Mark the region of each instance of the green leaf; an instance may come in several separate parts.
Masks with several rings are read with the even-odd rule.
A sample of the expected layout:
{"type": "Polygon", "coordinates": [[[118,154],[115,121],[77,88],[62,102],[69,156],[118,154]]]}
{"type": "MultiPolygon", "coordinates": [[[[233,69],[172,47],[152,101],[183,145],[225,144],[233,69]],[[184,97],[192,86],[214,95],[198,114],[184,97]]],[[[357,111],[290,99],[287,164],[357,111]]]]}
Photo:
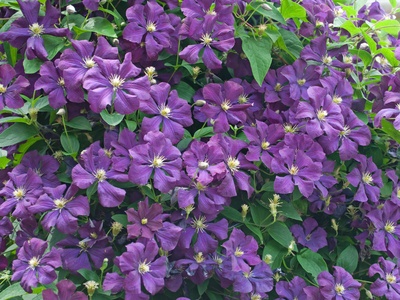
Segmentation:
{"type": "Polygon", "coordinates": [[[288,252],[287,248],[283,247],[279,244],[273,240],[267,242],[263,250],[263,258],[262,256],[263,260],[267,254],[272,256],[272,262],[270,265],[271,269],[273,269],[280,268],[284,257],[288,252]]]}
{"type": "Polygon", "coordinates": [[[130,120],[125,120],[125,124],[126,123],[128,129],[133,132],[137,127],[137,122],[130,120]]]}
{"type": "Polygon", "coordinates": [[[78,153],[80,145],[78,140],[76,136],[71,134],[67,136],[68,135],[64,132],[63,132],[60,138],[61,144],[65,151],[69,154],[73,154],[78,153]]]}
{"type": "Polygon", "coordinates": [[[374,55],[377,49],[377,45],[374,39],[369,36],[366,32],[362,31],[363,36],[369,47],[372,55],[374,55]]]}
{"type": "Polygon", "coordinates": [[[25,153],[28,151],[31,146],[42,139],[41,137],[37,136],[38,137],[34,137],[30,138],[24,143],[19,146],[17,152],[14,156],[14,165],[18,165],[20,162],[25,153]]]}
{"type": "Polygon", "coordinates": [[[23,118],[14,116],[9,116],[11,117],[5,117],[1,119],[0,120],[0,124],[7,123],[25,123],[27,124],[31,121],[27,118],[23,118]]]}
{"type": "Polygon", "coordinates": [[[264,79],[270,67],[272,62],[271,52],[272,46],[272,41],[268,38],[260,38],[256,39],[252,37],[242,39],[242,48],[250,63],[253,75],[257,83],[261,86],[264,79]]]}
{"type": "Polygon", "coordinates": [[[38,132],[37,128],[32,125],[28,125],[23,123],[15,123],[1,133],[0,134],[0,148],[17,144],[24,141],[37,134],[38,132]]]}
{"type": "Polygon", "coordinates": [[[259,204],[250,204],[250,208],[251,214],[253,221],[255,224],[260,226],[267,225],[267,218],[270,214],[270,211],[266,208],[262,206],[259,204]]]}
{"type": "Polygon", "coordinates": [[[368,66],[372,61],[372,57],[370,53],[364,50],[358,49],[349,49],[349,53],[354,54],[352,55],[357,55],[363,62],[364,66],[368,66]]]}
{"type": "Polygon", "coordinates": [[[279,210],[280,214],[292,219],[302,221],[302,219],[300,215],[294,207],[292,202],[284,202],[286,201],[282,202],[280,208],[279,206],[279,210]]]}
{"type": "Polygon", "coordinates": [[[285,51],[292,56],[297,59],[300,55],[301,52],[303,48],[303,44],[302,43],[297,36],[293,32],[280,28],[279,31],[282,37],[282,38],[278,39],[278,45],[285,51]]]}
{"type": "MultiPolygon", "coordinates": [[[[382,119],[381,124],[382,126],[382,130],[386,133],[394,140],[398,143],[400,143],[400,131],[396,130],[391,122],[387,121],[386,119],[382,119]]],[[[1,135],[0,133],[0,137],[1,139],[1,135]]]]}
{"type": "Polygon", "coordinates": [[[17,59],[18,49],[13,47],[7,42],[3,42],[3,46],[6,54],[8,63],[14,67],[16,63],[17,59]]]}
{"type": "Polygon", "coordinates": [[[328,269],[327,265],[325,261],[321,255],[312,251],[309,249],[305,249],[305,251],[303,251],[298,255],[296,256],[298,261],[304,270],[311,274],[314,278],[316,282],[317,281],[317,277],[320,273],[324,271],[328,271],[328,269]]]}
{"type": "Polygon", "coordinates": [[[396,8],[397,6],[397,0],[389,0],[390,5],[391,3],[392,8],[396,8]]]}
{"type": "Polygon", "coordinates": [[[305,8],[301,6],[301,5],[290,0],[282,0],[281,3],[281,10],[282,16],[286,19],[293,18],[297,18],[306,20],[306,12],[305,8]]]}
{"type": "Polygon", "coordinates": [[[391,50],[387,48],[381,48],[376,51],[376,54],[380,53],[383,54],[386,59],[387,59],[391,66],[396,67],[399,65],[399,61],[397,60],[395,56],[394,51],[391,50]]]}
{"type": "Polygon", "coordinates": [[[209,279],[207,280],[202,283],[198,285],[197,284],[197,289],[200,296],[202,296],[206,291],[208,287],[210,279],[209,281],[209,279]]]}
{"type": "Polygon", "coordinates": [[[247,228],[255,234],[258,239],[258,241],[257,242],[262,245],[264,244],[264,240],[263,235],[259,227],[258,227],[254,225],[249,223],[250,222],[245,221],[245,224],[247,228]]]}
{"type": "Polygon", "coordinates": [[[272,2],[264,2],[254,1],[249,4],[247,4],[246,9],[246,10],[251,11],[255,11],[265,17],[270,18],[279,22],[284,25],[286,25],[286,22],[281,13],[276,8],[272,2]],[[271,10],[267,10],[262,7],[262,4],[267,4],[271,10]]]}
{"type": "Polygon", "coordinates": [[[15,297],[21,296],[27,294],[26,291],[24,291],[19,282],[17,282],[8,287],[0,293],[0,299],[5,300],[15,297]]]}
{"type": "Polygon", "coordinates": [[[281,34],[275,26],[269,26],[265,32],[269,37],[272,41],[274,44],[281,36],[281,34]]]}
{"type": "Polygon", "coordinates": [[[100,35],[116,38],[117,38],[117,36],[112,25],[107,19],[100,17],[94,17],[89,19],[82,29],[84,31],[94,32],[100,35]]]}
{"type": "Polygon", "coordinates": [[[41,66],[44,62],[41,60],[37,58],[31,59],[33,60],[28,60],[25,55],[25,57],[23,61],[23,64],[24,70],[26,74],[33,74],[37,73],[40,69],[41,66]]]}
{"type": "Polygon", "coordinates": [[[342,267],[348,271],[349,273],[353,273],[356,269],[358,264],[358,260],[359,258],[357,249],[352,245],[350,245],[344,249],[340,254],[338,257],[337,261],[337,265],[342,267]]]}
{"type": "Polygon", "coordinates": [[[386,19],[388,20],[381,20],[374,24],[374,28],[377,29],[379,29],[385,32],[394,36],[397,36],[400,30],[400,24],[398,20],[386,19]]]}
{"type": "Polygon", "coordinates": [[[206,127],[198,130],[194,133],[193,138],[196,139],[204,137],[210,137],[214,134],[213,127],[206,127]]]}
{"type": "Polygon", "coordinates": [[[111,218],[115,221],[121,223],[125,228],[128,224],[127,215],[125,214],[115,214],[117,215],[113,215],[111,218]]]}
{"type": "MultiPolygon", "coordinates": [[[[294,239],[291,233],[286,224],[283,223],[278,221],[278,222],[273,223],[272,225],[268,227],[268,232],[269,234],[274,240],[287,249],[288,248],[290,244],[294,239]]],[[[297,251],[297,246],[295,246],[295,251],[297,251]]]]}
{"type": "Polygon", "coordinates": [[[90,131],[92,130],[92,128],[89,121],[84,117],[83,116],[80,116],[76,117],[70,121],[66,122],[66,124],[67,126],[72,128],[81,130],[90,131]]]}
{"type": "Polygon", "coordinates": [[[88,281],[92,280],[98,282],[98,283],[100,282],[100,278],[98,276],[94,271],[86,269],[81,269],[77,271],[88,281]]]}
{"type": "Polygon", "coordinates": [[[48,55],[47,59],[50,60],[52,60],[60,51],[60,50],[64,48],[65,43],[64,38],[60,37],[57,37],[49,35],[43,35],[44,45],[44,46],[47,51],[48,55]]]}
{"type": "Polygon", "coordinates": [[[119,124],[123,120],[125,115],[121,115],[121,114],[115,112],[112,114],[110,114],[107,110],[103,110],[100,114],[104,121],[111,126],[115,126],[119,124]]]}
{"type": "Polygon", "coordinates": [[[350,20],[346,20],[341,26],[341,27],[349,32],[351,36],[353,36],[360,33],[361,31],[361,29],[355,26],[353,22],[350,20]]]}
{"type": "Polygon", "coordinates": [[[238,222],[243,222],[243,220],[242,216],[240,212],[234,208],[229,206],[225,206],[223,211],[221,212],[223,216],[227,218],[228,220],[238,222]]]}
{"type": "Polygon", "coordinates": [[[173,87],[178,93],[179,97],[189,102],[192,102],[193,95],[195,94],[195,90],[188,84],[185,82],[181,81],[179,84],[173,87]]]}

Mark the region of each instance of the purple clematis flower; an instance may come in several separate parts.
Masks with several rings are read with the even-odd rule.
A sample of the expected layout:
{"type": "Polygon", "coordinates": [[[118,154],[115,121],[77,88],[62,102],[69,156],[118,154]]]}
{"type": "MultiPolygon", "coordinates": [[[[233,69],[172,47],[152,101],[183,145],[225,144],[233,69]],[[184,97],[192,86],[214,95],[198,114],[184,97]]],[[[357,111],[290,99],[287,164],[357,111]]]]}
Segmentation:
{"type": "Polygon", "coordinates": [[[255,89],[264,94],[264,101],[267,103],[274,103],[281,102],[287,106],[291,106],[294,102],[289,96],[289,91],[288,78],[284,77],[282,72],[283,68],[280,68],[277,70],[270,69],[267,74],[263,82],[261,88],[254,80],[252,84],[255,89]]]}
{"type": "Polygon", "coordinates": [[[49,155],[41,155],[36,151],[31,151],[25,154],[20,163],[13,169],[12,173],[16,175],[26,174],[29,169],[33,170],[42,180],[44,187],[57,187],[60,183],[56,175],[55,174],[59,168],[59,164],[53,156],[49,155]]]}
{"type": "Polygon", "coordinates": [[[97,57],[94,59],[99,68],[92,68],[86,75],[83,81],[83,86],[88,92],[88,100],[90,107],[94,112],[99,113],[109,106],[113,106],[116,112],[122,114],[131,114],[139,108],[139,99],[148,99],[149,95],[150,83],[146,76],[133,80],[131,79],[137,77],[140,73],[140,69],[134,66],[131,62],[132,58],[130,53],[127,53],[122,64],[115,60],[104,59],[97,57]]]}
{"type": "Polygon", "coordinates": [[[61,232],[67,234],[73,234],[78,228],[77,216],[88,216],[90,211],[88,199],[81,195],[74,197],[79,188],[72,184],[65,193],[66,185],[60,185],[60,186],[53,188],[44,187],[44,192],[47,193],[39,197],[36,203],[27,209],[33,214],[38,213],[47,212],[41,223],[44,229],[50,232],[50,231],[54,226],[61,232]]]}
{"type": "Polygon", "coordinates": [[[43,300],[87,300],[88,296],[81,292],[80,291],[76,292],[76,288],[75,284],[71,281],[66,279],[59,281],[56,285],[58,291],[57,295],[52,289],[47,289],[42,292],[43,300]]]}
{"type": "Polygon", "coordinates": [[[81,85],[86,74],[91,69],[97,67],[97,63],[93,58],[97,56],[103,59],[109,59],[114,60],[118,59],[118,48],[112,47],[104,37],[100,36],[97,40],[96,49],[93,42],[82,40],[71,40],[71,43],[74,50],[70,49],[63,50],[58,66],[63,72],[64,81],[67,86],[76,86],[81,85]]]}
{"type": "Polygon", "coordinates": [[[384,106],[376,115],[374,119],[374,126],[376,127],[380,127],[382,119],[387,119],[392,118],[394,119],[393,124],[395,128],[395,129],[400,130],[400,93],[398,92],[387,91],[385,92],[384,101],[384,106]]]}
{"type": "Polygon", "coordinates": [[[332,101],[342,107],[346,107],[351,108],[352,104],[354,92],[352,87],[350,83],[346,78],[337,76],[330,76],[321,78],[320,83],[321,81],[322,86],[328,90],[328,94],[332,97],[332,101]]]}
{"type": "Polygon", "coordinates": [[[11,66],[7,64],[2,64],[4,65],[0,65],[0,111],[6,106],[10,108],[21,108],[24,104],[24,102],[20,96],[20,95],[30,84],[28,80],[21,75],[13,82],[12,81],[16,75],[16,71],[11,66]]]}
{"type": "Polygon", "coordinates": [[[113,249],[109,244],[108,238],[103,229],[103,222],[99,221],[91,221],[90,219],[88,223],[78,229],[79,237],[71,235],[56,244],[60,252],[63,268],[74,273],[81,269],[87,269],[92,270],[91,263],[92,262],[95,269],[100,269],[105,258],[112,259],[114,255],[113,249]]]}
{"type": "Polygon", "coordinates": [[[57,28],[54,26],[58,21],[60,15],[59,10],[51,5],[51,1],[46,1],[46,12],[44,16],[39,16],[40,6],[40,2],[37,0],[24,1],[26,0],[17,0],[17,1],[24,16],[18,19],[12,23],[10,29],[4,32],[0,33],[0,40],[9,42],[13,47],[20,48],[26,44],[26,55],[29,60],[37,57],[45,61],[47,57],[47,52],[44,45],[43,35],[49,35],[62,37],[69,35],[69,30],[66,28],[57,28]]]}
{"type": "Polygon", "coordinates": [[[160,52],[164,49],[170,47],[170,37],[175,32],[174,28],[171,24],[169,17],[164,11],[164,9],[156,2],[148,2],[144,5],[135,5],[127,9],[126,13],[128,21],[128,24],[123,31],[123,38],[131,42],[138,44],[144,43],[144,47],[146,50],[147,55],[150,60],[155,60],[160,52]]]}
{"type": "Polygon", "coordinates": [[[136,139],[136,135],[133,131],[132,133],[128,128],[124,128],[120,133],[117,141],[111,141],[111,145],[113,149],[112,154],[112,168],[116,171],[123,173],[129,170],[129,166],[131,163],[131,158],[128,150],[139,144],[136,139]]]}
{"type": "Polygon", "coordinates": [[[320,292],[324,299],[331,300],[343,299],[344,300],[356,300],[360,299],[360,293],[359,288],[361,287],[361,283],[353,279],[353,277],[343,268],[338,266],[334,266],[334,271],[332,275],[326,271],[321,272],[318,276],[317,280],[320,287],[320,292]]]}
{"type": "Polygon", "coordinates": [[[151,118],[145,117],[142,122],[142,134],[144,135],[151,131],[159,131],[160,127],[166,138],[169,138],[173,144],[178,143],[182,138],[184,134],[184,127],[192,126],[193,122],[191,115],[191,108],[187,101],[180,98],[176,90],[172,90],[169,84],[161,82],[160,84],[151,86],[150,93],[150,99],[148,100],[141,101],[140,106],[140,110],[146,114],[155,115],[151,118]]]}
{"type": "MultiPolygon", "coordinates": [[[[192,18],[190,23],[195,22],[194,28],[196,28],[195,32],[191,33],[189,37],[194,40],[200,42],[200,44],[190,45],[184,48],[179,54],[181,58],[189,63],[193,64],[197,62],[199,58],[199,52],[204,48],[202,59],[205,65],[209,69],[219,69],[222,67],[222,63],[215,54],[212,48],[214,48],[220,51],[225,52],[233,48],[235,42],[234,39],[234,32],[233,27],[222,23],[217,23],[215,18],[208,22],[204,22],[200,27],[192,18]]],[[[182,27],[183,30],[187,30],[193,25],[184,23],[182,27]]]]}
{"type": "Polygon", "coordinates": [[[126,245],[127,251],[115,259],[115,263],[126,277],[125,278],[126,283],[124,287],[126,292],[134,294],[142,294],[142,284],[149,293],[153,295],[162,289],[164,285],[164,281],[167,271],[166,257],[164,256],[157,258],[158,252],[158,246],[154,240],[149,240],[145,245],[139,242],[126,245]]]}
{"type": "Polygon", "coordinates": [[[382,171],[378,169],[376,165],[373,162],[371,157],[368,158],[363,155],[358,155],[355,159],[360,163],[346,176],[351,185],[358,188],[356,193],[354,196],[354,200],[361,202],[366,202],[370,199],[373,203],[379,201],[380,189],[383,185],[381,175],[382,171]]]}
{"type": "Polygon", "coordinates": [[[273,274],[269,265],[263,261],[256,265],[253,269],[248,272],[240,271],[236,273],[233,273],[233,289],[235,292],[246,293],[267,293],[273,289],[273,274]]]}
{"type": "Polygon", "coordinates": [[[128,176],[130,181],[137,184],[145,186],[154,170],[154,187],[164,193],[166,193],[172,189],[179,178],[180,180],[180,173],[182,162],[180,157],[181,155],[180,151],[172,145],[171,141],[165,137],[163,133],[159,132],[149,132],[143,138],[146,143],[138,145],[128,151],[132,158],[132,164],[130,168],[128,176]]]}
{"type": "Polygon", "coordinates": [[[194,139],[191,143],[189,148],[182,154],[183,161],[186,171],[190,178],[195,179],[204,184],[211,183],[215,179],[223,175],[226,171],[224,160],[224,155],[221,149],[218,145],[212,145],[194,139]]]}
{"type": "Polygon", "coordinates": [[[257,254],[258,245],[255,239],[251,236],[246,236],[241,230],[234,228],[228,240],[222,244],[222,247],[225,248],[225,255],[231,259],[232,267],[232,271],[237,272],[241,271],[249,273],[251,270],[250,266],[255,266],[259,264],[261,260],[257,254]]]}
{"type": "Polygon", "coordinates": [[[389,300],[395,300],[400,298],[400,271],[398,266],[393,262],[389,260],[385,260],[383,257],[379,257],[378,262],[370,266],[368,274],[371,277],[377,274],[381,277],[371,284],[370,290],[374,296],[382,297],[385,296],[389,300]]]}
{"type": "Polygon", "coordinates": [[[121,204],[125,197],[126,191],[120,188],[118,188],[110,184],[107,180],[112,179],[123,182],[127,181],[127,177],[124,173],[117,172],[111,169],[111,160],[104,149],[100,148],[100,143],[96,142],[89,147],[82,155],[83,163],[84,168],[79,164],[74,167],[71,174],[73,183],[81,189],[85,189],[95,183],[97,184],[97,190],[100,204],[104,207],[115,207],[121,204]]]}
{"type": "Polygon", "coordinates": [[[244,92],[243,87],[234,81],[228,81],[223,84],[211,83],[205,86],[202,90],[203,99],[206,101],[206,104],[200,108],[200,113],[204,115],[211,120],[215,133],[223,133],[229,131],[231,125],[242,123],[245,123],[247,117],[245,111],[247,108],[251,107],[251,104],[240,104],[239,98],[244,96],[244,92]]]}
{"type": "Polygon", "coordinates": [[[276,300],[308,300],[306,293],[303,290],[307,285],[305,281],[301,277],[295,276],[290,282],[280,281],[276,283],[276,293],[281,297],[276,300]]]}
{"type": "Polygon", "coordinates": [[[49,284],[57,279],[57,275],[54,269],[55,269],[61,266],[61,262],[60,255],[57,250],[52,250],[45,254],[48,244],[47,242],[36,238],[32,238],[24,243],[23,247],[18,252],[18,259],[13,261],[13,272],[12,281],[21,280],[21,285],[25,291],[32,293],[32,287],[36,287],[38,283],[45,284],[49,284]]]}
{"type": "Polygon", "coordinates": [[[397,225],[400,219],[400,207],[396,204],[389,200],[384,202],[383,208],[379,209],[375,209],[369,212],[366,216],[367,219],[371,221],[375,229],[373,233],[373,244],[372,249],[379,251],[386,251],[392,257],[400,257],[400,225],[397,225]]]}
{"type": "Polygon", "coordinates": [[[315,252],[324,247],[328,245],[327,240],[327,235],[326,231],[322,228],[317,226],[319,225],[316,220],[312,218],[308,218],[303,222],[302,226],[297,224],[293,225],[290,229],[297,242],[298,243],[310,249],[315,252]]]}
{"type": "Polygon", "coordinates": [[[396,174],[395,170],[388,170],[386,173],[387,177],[392,181],[393,181],[393,189],[390,200],[394,203],[400,203],[400,183],[399,178],[396,174]]]}
{"type": "Polygon", "coordinates": [[[194,252],[211,253],[217,250],[218,245],[218,241],[211,236],[211,234],[219,240],[223,240],[227,238],[228,228],[228,222],[226,219],[222,219],[216,222],[212,222],[216,217],[216,215],[207,215],[198,210],[193,210],[193,216],[188,218],[185,222],[186,222],[186,226],[182,232],[179,244],[184,248],[187,249],[189,248],[193,238],[196,234],[197,239],[193,246],[194,252]]]}
{"type": "Polygon", "coordinates": [[[317,87],[310,87],[307,91],[310,103],[302,101],[298,104],[296,116],[297,119],[306,119],[306,131],[311,138],[315,138],[325,134],[329,137],[336,136],[343,124],[343,118],[340,107],[332,102],[332,98],[327,94],[327,90],[325,88],[317,87]]]}
{"type": "Polygon", "coordinates": [[[41,77],[35,82],[35,90],[43,89],[48,96],[50,106],[56,109],[63,107],[67,102],[67,98],[72,102],[79,103],[84,102],[84,97],[83,90],[78,87],[69,85],[67,88],[62,72],[58,67],[59,60],[56,60],[55,63],[48,61],[43,64],[40,69],[40,73],[41,77]]]}
{"type": "Polygon", "coordinates": [[[11,172],[9,174],[10,178],[4,187],[0,191],[0,196],[4,196],[7,200],[0,205],[0,216],[5,216],[12,211],[12,215],[17,218],[25,218],[30,216],[31,214],[27,209],[36,202],[39,197],[43,192],[42,187],[42,181],[38,175],[33,171],[29,169],[26,174],[17,175],[11,172]]]}

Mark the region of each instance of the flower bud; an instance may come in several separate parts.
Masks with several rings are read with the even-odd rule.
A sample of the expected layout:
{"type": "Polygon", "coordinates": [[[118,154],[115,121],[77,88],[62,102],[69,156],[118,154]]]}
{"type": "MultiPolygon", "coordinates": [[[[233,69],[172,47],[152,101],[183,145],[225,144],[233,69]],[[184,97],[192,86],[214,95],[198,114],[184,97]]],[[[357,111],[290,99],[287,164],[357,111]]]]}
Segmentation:
{"type": "Polygon", "coordinates": [[[268,264],[274,263],[273,262],[273,258],[271,254],[266,254],[264,257],[263,261],[268,264]]]}
{"type": "Polygon", "coordinates": [[[367,290],[365,290],[366,294],[366,295],[368,298],[369,299],[374,299],[373,295],[372,295],[371,291],[367,290]]]}
{"type": "Polygon", "coordinates": [[[66,112],[64,108],[60,108],[57,112],[56,114],[60,116],[65,115],[66,112]]]}
{"type": "Polygon", "coordinates": [[[66,11],[68,14],[72,14],[76,13],[76,10],[74,6],[73,5],[69,5],[66,7],[66,11]]]}
{"type": "Polygon", "coordinates": [[[87,289],[88,294],[91,298],[92,297],[95,291],[95,290],[99,288],[99,284],[96,282],[92,280],[85,282],[84,285],[87,289]]]}
{"type": "Polygon", "coordinates": [[[272,7],[266,3],[265,3],[261,5],[261,8],[265,9],[263,10],[271,11],[272,9],[272,7]]]}
{"type": "Polygon", "coordinates": [[[119,39],[118,38],[114,38],[112,42],[114,46],[118,46],[119,44],[119,39]]]}
{"type": "Polygon", "coordinates": [[[273,199],[269,199],[270,203],[269,205],[271,213],[274,219],[275,222],[277,217],[278,211],[277,209],[280,205],[281,207],[280,196],[278,194],[274,194],[274,198],[273,199]]]}
{"type": "Polygon", "coordinates": [[[241,207],[242,209],[241,213],[243,221],[244,221],[248,212],[249,206],[247,204],[243,204],[241,207]]]}
{"type": "Polygon", "coordinates": [[[113,236],[117,236],[121,231],[123,227],[123,225],[121,223],[117,222],[113,222],[111,227],[113,236]]]}
{"type": "Polygon", "coordinates": [[[199,100],[195,101],[194,105],[200,107],[204,106],[206,103],[206,101],[204,100],[199,100]]]}
{"type": "Polygon", "coordinates": [[[30,116],[31,120],[35,121],[37,120],[37,116],[39,111],[37,108],[30,108],[28,111],[28,112],[30,116]]]}

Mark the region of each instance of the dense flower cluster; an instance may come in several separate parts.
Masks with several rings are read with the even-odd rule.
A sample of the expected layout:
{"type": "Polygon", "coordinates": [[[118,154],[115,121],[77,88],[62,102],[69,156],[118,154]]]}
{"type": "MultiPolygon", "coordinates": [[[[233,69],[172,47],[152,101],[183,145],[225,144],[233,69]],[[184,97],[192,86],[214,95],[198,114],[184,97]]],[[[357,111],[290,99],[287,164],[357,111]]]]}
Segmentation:
{"type": "Polygon", "coordinates": [[[7,297],[15,292],[42,293],[44,299],[150,299],[157,294],[164,299],[363,299],[375,297],[400,298],[399,272],[400,246],[400,133],[400,24],[395,18],[395,8],[387,14],[377,2],[360,7],[358,1],[341,6],[330,0],[275,0],[271,2],[238,0],[197,0],[59,1],[17,0],[18,4],[6,2],[0,9],[0,105],[0,292],[7,297]]]}

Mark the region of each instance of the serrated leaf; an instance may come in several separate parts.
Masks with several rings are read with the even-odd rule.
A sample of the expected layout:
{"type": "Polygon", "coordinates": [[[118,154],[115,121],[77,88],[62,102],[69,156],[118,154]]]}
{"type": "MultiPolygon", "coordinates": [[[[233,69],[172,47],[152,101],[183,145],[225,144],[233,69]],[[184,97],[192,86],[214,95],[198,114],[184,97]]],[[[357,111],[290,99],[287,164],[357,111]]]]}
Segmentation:
{"type": "Polygon", "coordinates": [[[70,121],[66,122],[66,125],[71,128],[83,130],[90,131],[92,130],[92,128],[89,121],[84,117],[83,116],[79,116],[77,117],[76,117],[70,121]]]}
{"type": "Polygon", "coordinates": [[[320,273],[324,271],[328,271],[328,269],[327,265],[325,261],[321,255],[310,250],[311,249],[305,249],[307,250],[301,252],[300,254],[296,256],[298,261],[304,270],[309,273],[314,277],[315,281],[317,281],[317,277],[320,273]]]}
{"type": "Polygon", "coordinates": [[[114,29],[112,25],[107,19],[100,17],[94,17],[89,19],[82,29],[84,31],[94,32],[100,35],[116,38],[117,38],[117,36],[114,29]]]}
{"type": "Polygon", "coordinates": [[[358,264],[358,258],[359,258],[357,249],[352,245],[350,245],[344,249],[340,254],[338,257],[337,261],[337,265],[342,267],[348,271],[349,273],[353,273],[356,269],[358,264]]]}
{"type": "Polygon", "coordinates": [[[71,135],[71,134],[68,135],[64,132],[63,132],[60,138],[61,144],[65,151],[69,154],[77,153],[79,150],[80,145],[78,140],[75,135],[71,135]]]}
{"type": "Polygon", "coordinates": [[[125,115],[121,115],[121,114],[115,112],[112,114],[110,114],[107,110],[103,110],[100,114],[104,121],[111,126],[115,126],[121,123],[121,122],[124,118],[125,115]]]}
{"type": "Polygon", "coordinates": [[[248,38],[242,39],[242,48],[250,63],[253,75],[257,83],[261,86],[264,79],[271,65],[272,61],[271,53],[272,45],[272,41],[268,38],[257,38],[250,37],[248,38]]]}
{"type": "Polygon", "coordinates": [[[32,125],[28,125],[23,123],[15,123],[1,133],[0,134],[0,148],[17,144],[24,141],[37,134],[38,132],[37,128],[32,125]]]}
{"type": "MultiPolygon", "coordinates": [[[[287,249],[291,243],[294,239],[291,233],[286,224],[283,223],[278,221],[269,226],[267,231],[268,233],[274,240],[287,249]]],[[[297,251],[297,247],[296,245],[294,251],[297,251]]]]}

